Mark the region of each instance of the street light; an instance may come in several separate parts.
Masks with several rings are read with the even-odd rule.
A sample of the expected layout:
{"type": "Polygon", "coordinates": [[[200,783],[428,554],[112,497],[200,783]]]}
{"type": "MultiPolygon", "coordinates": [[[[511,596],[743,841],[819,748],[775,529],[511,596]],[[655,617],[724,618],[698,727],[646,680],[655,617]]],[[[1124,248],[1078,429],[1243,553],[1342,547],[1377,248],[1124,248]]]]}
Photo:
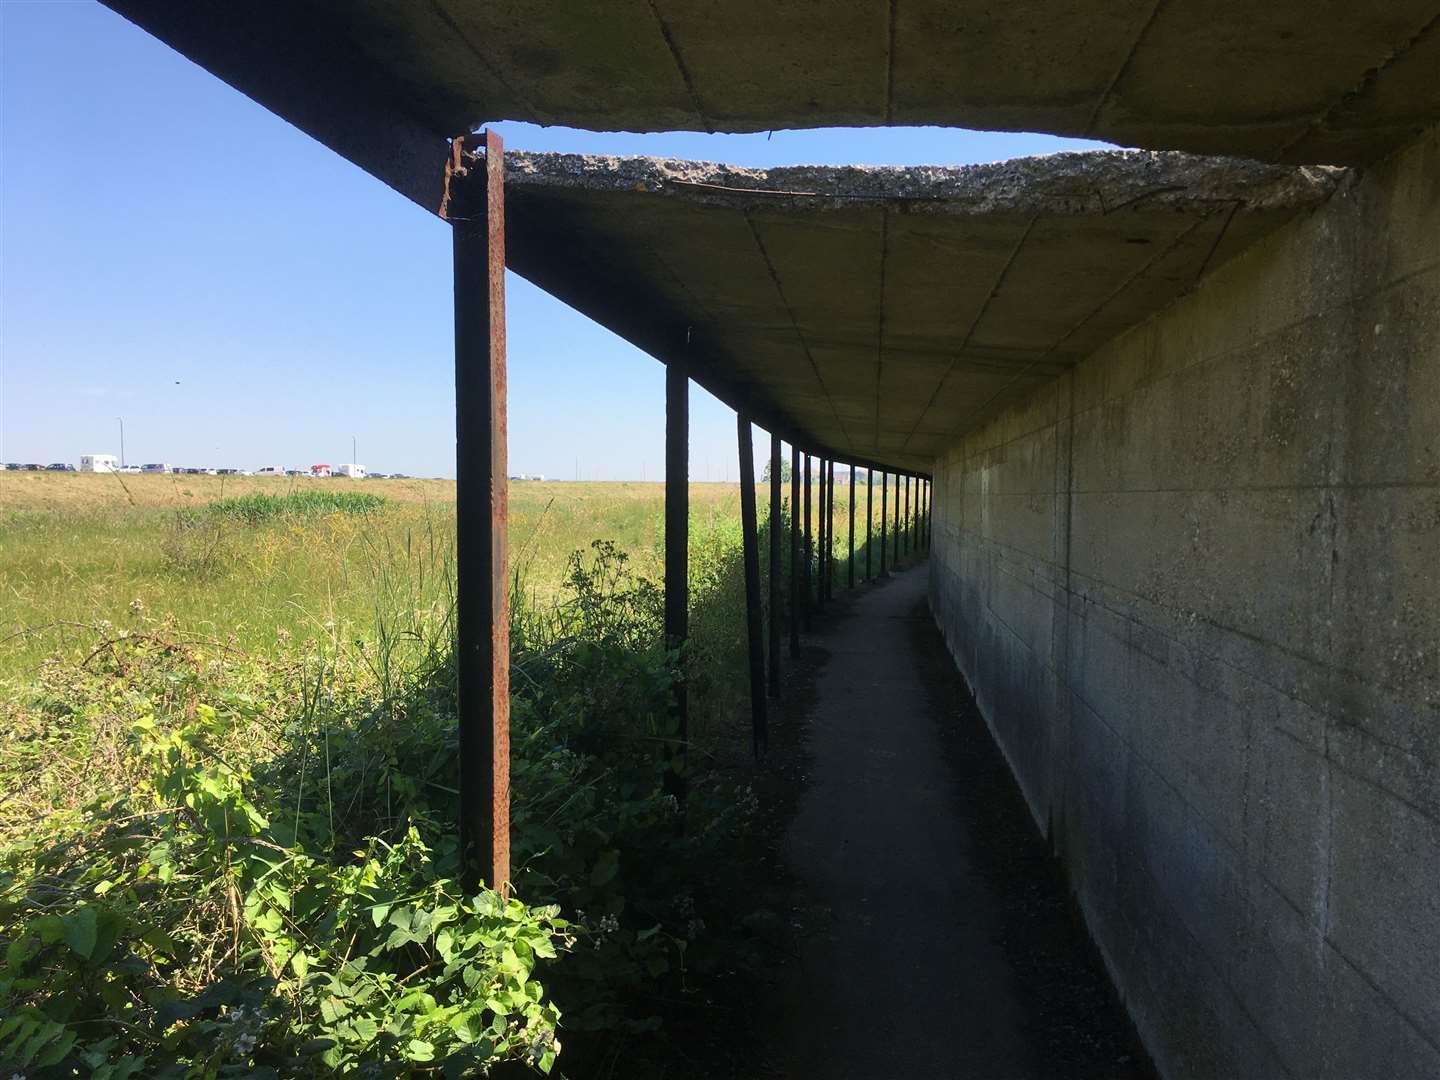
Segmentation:
{"type": "Polygon", "coordinates": [[[120,427],[120,463],[123,468],[125,466],[124,427],[123,417],[116,417],[120,427]]]}

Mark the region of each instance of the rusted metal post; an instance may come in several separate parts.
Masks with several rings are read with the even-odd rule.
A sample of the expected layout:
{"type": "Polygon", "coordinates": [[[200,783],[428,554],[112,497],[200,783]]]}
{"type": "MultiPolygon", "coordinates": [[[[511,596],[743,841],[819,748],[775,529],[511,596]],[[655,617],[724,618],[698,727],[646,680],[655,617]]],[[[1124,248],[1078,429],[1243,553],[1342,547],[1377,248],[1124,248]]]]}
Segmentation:
{"type": "Polygon", "coordinates": [[[486,190],[483,212],[452,223],[455,326],[457,513],[456,605],[460,840],[462,875],[471,889],[481,881],[496,890],[509,888],[509,664],[507,514],[507,392],[504,275],[505,270],[504,157],[499,135],[484,133],[486,190]]]}
{"type": "Polygon", "coordinates": [[[673,356],[666,364],[664,546],[664,631],[667,650],[682,654],[677,662],[672,697],[675,732],[665,782],[667,793],[683,798],[686,788],[686,752],[688,748],[688,696],[682,651],[688,637],[688,373],[682,360],[673,356]]]}
{"type": "Polygon", "coordinates": [[[799,448],[792,444],[791,451],[790,547],[790,649],[792,658],[799,659],[800,653],[801,587],[802,581],[800,540],[801,536],[800,503],[801,468],[799,448]]]}
{"type": "Polygon", "coordinates": [[[910,496],[911,492],[911,478],[908,474],[905,478],[904,491],[904,511],[902,521],[902,537],[905,553],[908,557],[911,550],[911,537],[913,522],[911,514],[910,496]]]}
{"type": "Polygon", "coordinates": [[[849,467],[848,529],[847,587],[852,590],[855,586],[855,534],[856,486],[855,467],[852,463],[849,467]]]}
{"type": "Polygon", "coordinates": [[[880,522],[880,575],[884,576],[887,572],[888,550],[887,530],[888,512],[888,495],[889,483],[888,474],[882,471],[881,476],[882,496],[880,522]]]}
{"type": "Polygon", "coordinates": [[[815,605],[817,610],[823,609],[825,598],[825,554],[827,545],[826,524],[826,462],[823,457],[818,460],[816,523],[816,560],[815,605]]]}
{"type": "Polygon", "coordinates": [[[895,476],[893,541],[894,547],[892,558],[894,566],[898,569],[901,561],[901,521],[900,517],[901,505],[901,478],[898,472],[895,476]]]}
{"type": "Polygon", "coordinates": [[[826,526],[827,536],[825,586],[828,600],[833,598],[835,562],[834,555],[834,541],[835,511],[834,507],[835,485],[835,462],[832,458],[828,463],[827,493],[827,522],[826,526]]]}
{"type": "Polygon", "coordinates": [[[802,609],[804,626],[807,631],[811,628],[811,612],[812,594],[811,590],[812,538],[811,499],[811,482],[812,458],[807,452],[804,456],[803,496],[804,506],[803,568],[803,604],[802,609]]]}
{"type": "Polygon", "coordinates": [[[768,535],[769,655],[769,694],[773,699],[780,696],[780,673],[782,618],[781,577],[781,558],[783,529],[781,487],[781,440],[777,434],[771,433],[769,465],[770,478],[768,535]]]}
{"type": "Polygon", "coordinates": [[[929,525],[931,508],[930,504],[932,487],[932,481],[927,478],[923,483],[923,493],[924,497],[921,533],[921,542],[926,552],[930,550],[929,525]]]}
{"type": "Polygon", "coordinates": [[[872,547],[873,525],[873,482],[874,476],[873,469],[867,468],[867,502],[865,524],[865,579],[869,581],[872,577],[872,547]]]}
{"type": "Polygon", "coordinates": [[[767,741],[764,651],[761,604],[757,516],[752,425],[748,416],[737,413],[737,425],[741,495],[742,531],[745,577],[746,613],[752,723],[752,751],[757,758],[765,751],[767,741]]]}

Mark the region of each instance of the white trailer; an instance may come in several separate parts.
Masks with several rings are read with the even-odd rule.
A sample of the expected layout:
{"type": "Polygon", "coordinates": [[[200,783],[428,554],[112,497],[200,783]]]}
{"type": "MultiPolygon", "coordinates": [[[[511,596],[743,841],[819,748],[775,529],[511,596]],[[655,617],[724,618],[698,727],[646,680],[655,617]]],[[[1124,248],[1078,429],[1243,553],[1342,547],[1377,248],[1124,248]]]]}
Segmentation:
{"type": "Polygon", "coordinates": [[[80,457],[79,471],[85,472],[106,473],[117,471],[119,463],[117,456],[106,454],[85,454],[80,457]]]}
{"type": "Polygon", "coordinates": [[[255,471],[255,476],[283,476],[287,473],[284,465],[266,465],[258,467],[255,471]]]}
{"type": "Polygon", "coordinates": [[[366,470],[363,465],[352,463],[343,463],[333,466],[332,475],[338,477],[365,478],[366,474],[366,470]]]}

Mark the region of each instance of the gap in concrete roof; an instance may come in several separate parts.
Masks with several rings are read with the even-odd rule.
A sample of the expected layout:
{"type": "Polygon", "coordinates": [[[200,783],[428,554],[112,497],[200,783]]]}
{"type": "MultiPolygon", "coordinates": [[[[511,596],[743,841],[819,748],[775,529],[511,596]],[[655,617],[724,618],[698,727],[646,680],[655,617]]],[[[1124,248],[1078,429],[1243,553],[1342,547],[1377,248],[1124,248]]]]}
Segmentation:
{"type": "Polygon", "coordinates": [[[1001,132],[935,127],[887,127],[788,129],[768,133],[602,132],[508,121],[490,125],[501,134],[507,149],[626,156],[667,157],[759,168],[793,165],[958,165],[984,163],[1071,151],[1116,149],[1112,143],[1027,132],[1001,132]]]}

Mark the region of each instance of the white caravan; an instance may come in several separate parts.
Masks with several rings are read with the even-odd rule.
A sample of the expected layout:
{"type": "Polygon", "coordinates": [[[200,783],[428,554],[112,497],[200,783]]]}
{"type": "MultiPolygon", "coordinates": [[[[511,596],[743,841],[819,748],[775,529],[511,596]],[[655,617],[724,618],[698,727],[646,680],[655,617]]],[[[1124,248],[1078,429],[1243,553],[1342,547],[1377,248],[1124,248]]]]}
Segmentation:
{"type": "Polygon", "coordinates": [[[366,474],[366,470],[363,465],[351,463],[343,463],[333,466],[332,475],[340,477],[361,478],[365,478],[366,474]]]}
{"type": "Polygon", "coordinates": [[[106,473],[118,471],[118,459],[114,455],[104,454],[85,454],[80,457],[79,471],[84,472],[106,473]]]}

